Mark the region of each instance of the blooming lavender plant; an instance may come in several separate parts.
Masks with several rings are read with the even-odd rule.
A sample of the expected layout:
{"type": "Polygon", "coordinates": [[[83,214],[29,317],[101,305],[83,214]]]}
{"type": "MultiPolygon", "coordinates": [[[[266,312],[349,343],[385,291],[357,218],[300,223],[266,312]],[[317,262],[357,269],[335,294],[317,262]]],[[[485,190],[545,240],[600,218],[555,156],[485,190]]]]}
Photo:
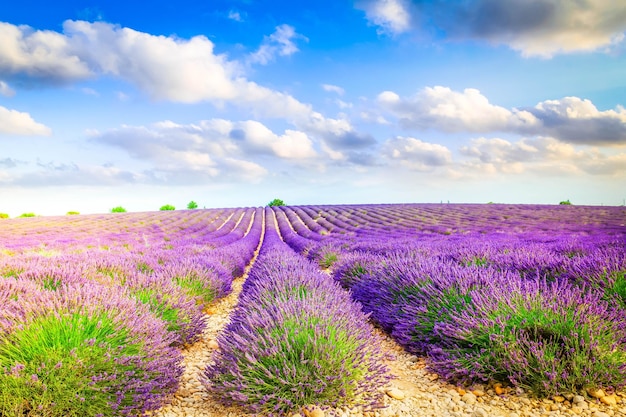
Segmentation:
{"type": "Polygon", "coordinates": [[[375,406],[381,398],[377,389],[388,381],[387,371],[381,364],[381,355],[377,342],[366,322],[366,317],[345,292],[328,277],[318,272],[313,265],[275,241],[257,260],[244,287],[238,307],[230,323],[217,340],[220,347],[214,362],[206,370],[203,383],[225,403],[243,405],[253,412],[282,415],[307,405],[338,406],[358,403],[375,406]]]}
{"type": "Polygon", "coordinates": [[[109,288],[98,284],[84,285],[62,285],[54,291],[37,290],[33,281],[19,280],[0,280],[0,415],[7,416],[27,415],[68,416],[139,416],[150,410],[160,407],[167,396],[176,390],[182,372],[180,352],[170,346],[173,340],[162,321],[154,317],[145,306],[109,288]]]}
{"type": "Polygon", "coordinates": [[[515,385],[524,387],[539,395],[549,395],[571,392],[587,386],[617,388],[626,386],[626,311],[612,307],[602,299],[602,293],[585,291],[564,281],[551,283],[544,280],[524,280],[512,278],[501,282],[498,286],[482,287],[471,294],[474,310],[461,312],[439,325],[438,331],[448,339],[446,345],[431,351],[432,367],[446,378],[460,380],[483,379],[507,379],[515,385]]]}

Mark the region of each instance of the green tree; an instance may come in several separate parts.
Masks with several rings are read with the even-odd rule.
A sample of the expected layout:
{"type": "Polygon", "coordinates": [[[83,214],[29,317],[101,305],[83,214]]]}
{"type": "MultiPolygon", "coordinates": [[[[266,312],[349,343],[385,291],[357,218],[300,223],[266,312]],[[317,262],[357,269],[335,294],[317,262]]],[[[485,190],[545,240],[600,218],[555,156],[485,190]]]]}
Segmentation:
{"type": "Polygon", "coordinates": [[[175,207],[173,205],[167,204],[162,206],[161,206],[159,210],[162,211],[170,211],[175,210],[175,207]]]}
{"type": "Polygon", "coordinates": [[[283,200],[279,199],[275,199],[273,200],[267,204],[267,205],[271,207],[274,206],[284,206],[285,204],[283,200]]]}
{"type": "Polygon", "coordinates": [[[572,204],[569,199],[564,201],[559,202],[560,205],[572,205],[572,204]]]}
{"type": "Polygon", "coordinates": [[[34,217],[36,216],[35,213],[30,212],[28,213],[24,213],[17,217],[23,218],[30,217],[34,217]]]}
{"type": "Polygon", "coordinates": [[[65,214],[68,215],[79,215],[80,213],[76,211],[69,211],[65,214]]]}
{"type": "Polygon", "coordinates": [[[6,213],[0,213],[0,219],[4,219],[9,218],[9,215],[6,213]]]}
{"type": "Polygon", "coordinates": [[[187,206],[187,209],[196,209],[198,208],[198,204],[194,201],[193,200],[189,202],[187,206]]]}
{"type": "Polygon", "coordinates": [[[126,209],[121,206],[118,206],[111,209],[112,214],[113,213],[123,213],[127,211],[126,209]]]}

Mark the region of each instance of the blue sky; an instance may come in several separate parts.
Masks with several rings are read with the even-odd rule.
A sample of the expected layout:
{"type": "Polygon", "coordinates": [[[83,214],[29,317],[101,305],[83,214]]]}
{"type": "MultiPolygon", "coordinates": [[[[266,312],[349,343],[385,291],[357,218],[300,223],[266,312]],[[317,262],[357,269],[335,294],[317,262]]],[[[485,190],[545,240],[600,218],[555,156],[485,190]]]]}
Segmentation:
{"type": "Polygon", "coordinates": [[[626,4],[609,0],[571,2],[567,0],[491,0],[449,1],[373,0],[304,2],[237,0],[161,2],[63,1],[50,8],[49,2],[27,0],[0,8],[0,211],[14,216],[25,212],[52,215],[73,211],[101,213],[121,204],[130,211],[155,210],[167,203],[183,209],[191,199],[203,207],[260,206],[277,197],[291,204],[329,204],[422,202],[555,204],[568,198],[573,204],[622,205],[626,194],[626,4]]]}

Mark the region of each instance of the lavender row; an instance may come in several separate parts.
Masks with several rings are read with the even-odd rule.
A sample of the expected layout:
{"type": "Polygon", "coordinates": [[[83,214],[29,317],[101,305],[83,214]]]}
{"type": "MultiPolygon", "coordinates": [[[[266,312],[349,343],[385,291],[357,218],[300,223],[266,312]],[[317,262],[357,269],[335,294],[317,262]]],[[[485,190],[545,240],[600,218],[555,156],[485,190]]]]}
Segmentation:
{"type": "Polygon", "coordinates": [[[410,352],[429,355],[431,369],[450,381],[463,382],[500,380],[529,389],[540,395],[564,394],[590,386],[614,390],[626,386],[626,244],[622,241],[603,239],[595,246],[589,242],[566,239],[562,242],[513,244],[497,235],[491,243],[479,240],[458,243],[460,239],[432,240],[393,250],[342,252],[333,268],[335,279],[350,290],[354,299],[362,303],[365,311],[410,352]]]}
{"type": "Polygon", "coordinates": [[[387,371],[381,364],[381,353],[360,306],[351,301],[349,295],[327,276],[320,273],[314,265],[288,248],[281,239],[276,227],[272,209],[267,209],[264,240],[259,255],[244,285],[239,303],[228,326],[218,338],[219,349],[214,363],[206,369],[204,382],[208,389],[216,394],[225,404],[239,404],[256,413],[283,415],[309,405],[336,406],[357,402],[373,407],[380,401],[378,388],[385,384],[388,378],[387,371]]]}
{"type": "MultiPolygon", "coordinates": [[[[132,246],[121,251],[94,249],[64,254],[62,242],[57,253],[53,245],[47,254],[27,252],[0,258],[0,415],[100,416],[138,416],[161,406],[166,398],[177,389],[179,377],[182,373],[180,346],[195,341],[206,324],[202,310],[207,303],[230,292],[233,277],[240,275],[259,244],[262,230],[262,210],[241,210],[239,220],[230,223],[229,232],[216,237],[198,227],[198,215],[163,217],[158,219],[172,223],[165,229],[175,231],[170,237],[152,222],[141,229],[135,226],[142,216],[128,216],[126,220],[149,241],[165,239],[166,244],[132,246]]],[[[63,241],[63,229],[50,228],[44,232],[63,241]]],[[[213,231],[226,224],[226,219],[222,216],[220,226],[205,225],[213,231]]]]}

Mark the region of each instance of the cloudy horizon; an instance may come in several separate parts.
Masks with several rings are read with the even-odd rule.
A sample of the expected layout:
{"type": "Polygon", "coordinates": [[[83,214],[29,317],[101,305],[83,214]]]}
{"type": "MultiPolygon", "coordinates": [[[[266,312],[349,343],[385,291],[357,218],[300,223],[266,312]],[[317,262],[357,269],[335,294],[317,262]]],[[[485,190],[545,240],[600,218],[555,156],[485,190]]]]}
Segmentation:
{"type": "Polygon", "coordinates": [[[203,207],[260,206],[277,197],[289,204],[331,204],[421,202],[556,204],[567,199],[579,205],[622,205],[626,196],[626,40],[626,6],[605,0],[591,2],[494,0],[416,2],[407,0],[358,0],[354,2],[327,2],[296,9],[288,2],[218,1],[208,4],[154,2],[149,11],[119,2],[61,5],[51,13],[44,2],[29,0],[0,11],[0,211],[15,216],[27,211],[50,216],[67,212],[103,213],[120,204],[130,211],[152,211],[167,203],[183,209],[191,199],[203,207]]]}

